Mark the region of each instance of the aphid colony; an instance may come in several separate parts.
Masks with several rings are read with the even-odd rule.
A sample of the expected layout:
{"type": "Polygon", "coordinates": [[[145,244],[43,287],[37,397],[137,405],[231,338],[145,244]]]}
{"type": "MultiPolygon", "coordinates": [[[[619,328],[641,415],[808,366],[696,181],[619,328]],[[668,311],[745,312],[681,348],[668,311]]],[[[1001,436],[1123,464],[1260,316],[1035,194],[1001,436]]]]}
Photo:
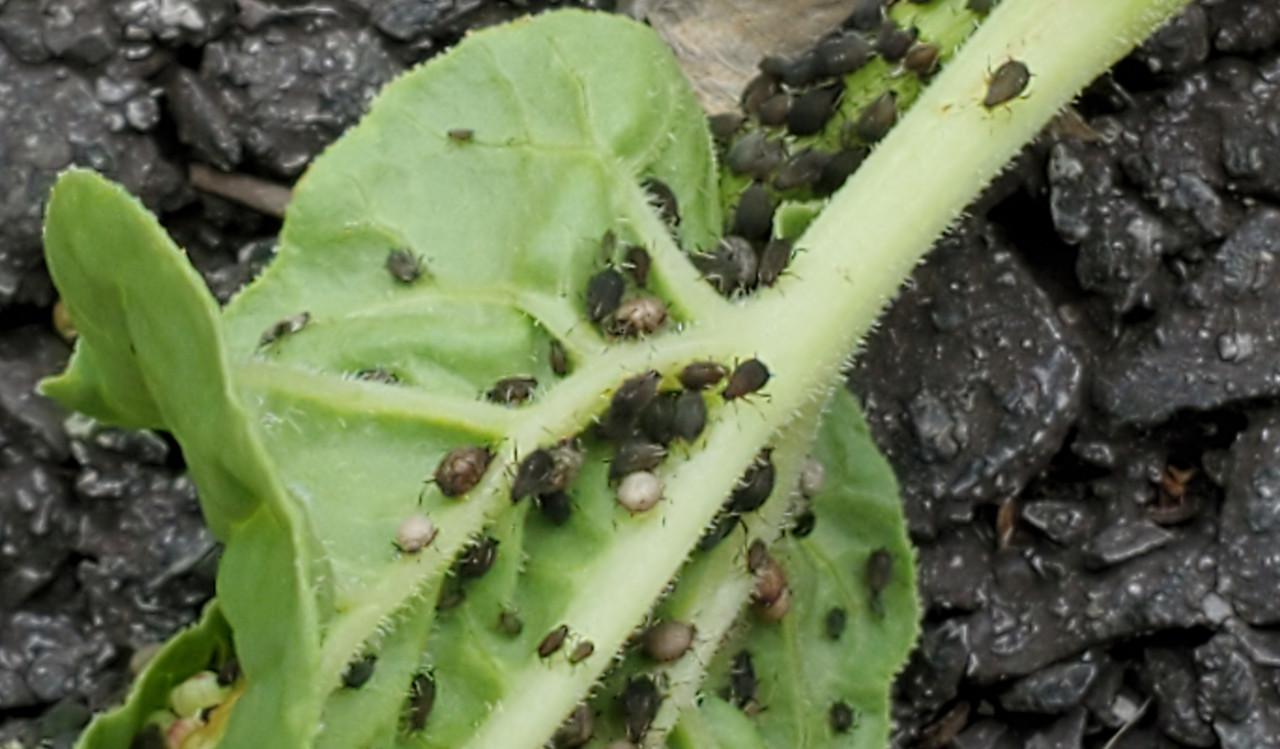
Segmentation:
{"type": "MultiPolygon", "coordinates": [[[[608,334],[616,337],[633,338],[647,336],[659,330],[668,319],[667,305],[657,297],[643,291],[647,285],[652,262],[647,250],[637,245],[630,245],[625,251],[619,268],[609,265],[592,275],[587,282],[584,298],[586,315],[591,322],[597,324],[608,334]],[[638,290],[628,298],[628,275],[638,290]]],[[[665,185],[655,180],[649,180],[650,190],[660,185],[662,198],[658,199],[656,207],[672,227],[679,224],[678,210],[675,206],[675,197],[665,185]]],[[[616,253],[617,237],[609,230],[601,240],[602,254],[611,264],[616,253]]]]}

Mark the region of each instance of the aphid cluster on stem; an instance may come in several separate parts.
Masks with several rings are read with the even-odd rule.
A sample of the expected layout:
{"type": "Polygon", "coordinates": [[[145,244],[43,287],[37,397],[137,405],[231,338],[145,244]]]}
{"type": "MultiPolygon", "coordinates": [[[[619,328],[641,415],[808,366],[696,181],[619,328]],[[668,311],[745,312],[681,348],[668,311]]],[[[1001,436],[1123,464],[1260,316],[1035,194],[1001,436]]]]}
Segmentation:
{"type": "MultiPolygon", "coordinates": [[[[627,299],[627,277],[610,265],[591,276],[585,290],[585,310],[588,318],[611,336],[635,338],[654,334],[666,323],[669,312],[667,306],[660,298],[640,291],[627,299]]],[[[647,283],[652,261],[647,251],[643,247],[631,246],[626,251],[623,265],[638,288],[643,289],[647,283]]],[[[601,242],[606,258],[611,262],[617,239],[613,232],[607,232],[601,242]]]]}

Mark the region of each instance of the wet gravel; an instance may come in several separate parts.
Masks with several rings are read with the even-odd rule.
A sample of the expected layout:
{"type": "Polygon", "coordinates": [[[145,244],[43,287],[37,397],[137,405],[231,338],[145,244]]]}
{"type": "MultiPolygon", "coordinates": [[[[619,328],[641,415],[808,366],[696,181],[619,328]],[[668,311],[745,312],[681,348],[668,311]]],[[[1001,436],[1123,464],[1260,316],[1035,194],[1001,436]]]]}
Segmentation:
{"type": "MultiPolygon", "coordinates": [[[[981,202],[991,209],[959,226],[917,272],[850,374],[879,440],[901,476],[911,530],[920,550],[925,636],[897,689],[898,746],[970,749],[1070,749],[1112,747],[1280,747],[1280,374],[1280,269],[1280,8],[1265,0],[1203,0],[1088,92],[1078,105],[1088,127],[1053,128],[981,202]]],[[[34,381],[61,368],[70,349],[51,325],[52,290],[40,261],[39,220],[43,198],[56,172],[72,163],[94,166],[122,182],[162,215],[222,300],[270,260],[277,222],[190,188],[185,172],[193,162],[288,182],[360,113],[374,91],[391,76],[455,42],[465,30],[527,12],[526,2],[483,0],[318,0],[305,4],[240,0],[0,1],[0,737],[67,744],[88,713],[119,695],[133,654],[192,620],[210,593],[217,556],[174,445],[163,435],[102,429],[30,394],[34,381]]]]}

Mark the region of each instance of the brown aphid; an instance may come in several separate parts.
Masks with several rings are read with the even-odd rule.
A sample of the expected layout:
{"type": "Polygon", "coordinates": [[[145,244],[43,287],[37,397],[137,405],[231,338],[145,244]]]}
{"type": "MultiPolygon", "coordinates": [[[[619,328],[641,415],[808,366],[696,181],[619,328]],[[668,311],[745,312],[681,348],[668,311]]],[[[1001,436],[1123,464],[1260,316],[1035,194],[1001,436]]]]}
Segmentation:
{"type": "Polygon", "coordinates": [[[1025,64],[1016,60],[1008,60],[999,67],[990,77],[987,92],[983,100],[983,105],[988,109],[992,109],[1013,99],[1023,93],[1030,81],[1031,73],[1025,64]]]}
{"type": "Polygon", "coordinates": [[[622,303],[614,312],[614,329],[617,335],[628,337],[638,337],[654,333],[660,328],[667,319],[668,309],[663,301],[651,296],[638,296],[622,303]]]}
{"type": "Polygon", "coordinates": [[[354,373],[355,378],[362,381],[391,385],[399,383],[399,379],[393,372],[381,367],[373,367],[359,370],[354,373]]]}
{"type": "Polygon", "coordinates": [[[680,371],[679,380],[684,388],[691,390],[702,390],[713,386],[723,380],[728,372],[727,368],[715,361],[702,361],[688,364],[680,371]]]}
{"type": "Polygon", "coordinates": [[[549,345],[549,364],[553,373],[562,377],[568,374],[569,370],[569,366],[568,355],[562,343],[557,340],[552,340],[549,345]]]}
{"type": "Polygon", "coordinates": [[[749,571],[753,574],[760,572],[770,559],[766,543],[761,539],[754,539],[748,547],[747,558],[747,566],[749,571]]]}
{"type": "Polygon", "coordinates": [[[625,288],[625,280],[619,272],[612,268],[607,268],[593,275],[588,282],[586,296],[587,315],[592,322],[600,323],[615,313],[620,305],[625,288]]]}
{"type": "Polygon", "coordinates": [[[882,94],[865,107],[854,126],[854,131],[858,138],[869,143],[878,142],[889,132],[897,121],[898,115],[896,100],[896,95],[892,90],[882,94]]]}
{"type": "Polygon", "coordinates": [[[768,127],[777,127],[785,123],[791,104],[791,97],[785,93],[778,93],[765,100],[759,105],[758,118],[761,124],[768,127]]]}
{"type": "Polygon", "coordinates": [[[571,664],[577,664],[591,656],[594,652],[595,646],[590,640],[583,640],[576,645],[569,655],[568,660],[571,664]]]}
{"type": "Polygon", "coordinates": [[[865,570],[865,580],[870,596],[872,609],[879,616],[883,616],[883,607],[880,596],[892,579],[894,561],[891,553],[886,548],[879,548],[871,553],[867,560],[865,570]]]}
{"type": "Polygon", "coordinates": [[[559,650],[563,645],[569,633],[569,628],[562,624],[550,631],[540,642],[537,649],[538,656],[545,659],[559,650]]]}
{"type": "Polygon", "coordinates": [[[434,481],[446,497],[456,497],[465,494],[478,484],[490,463],[492,455],[487,448],[479,446],[462,446],[450,450],[441,460],[434,473],[434,481]]]}
{"type": "Polygon", "coordinates": [[[737,365],[730,376],[728,384],[722,392],[723,397],[726,401],[737,399],[758,392],[767,383],[771,376],[767,367],[759,359],[751,358],[737,365]]]}
{"type": "Polygon", "coordinates": [[[648,277],[652,264],[652,258],[645,248],[637,245],[632,245],[627,248],[624,258],[623,266],[630,274],[636,285],[640,287],[646,286],[648,277]]]}
{"type": "Polygon", "coordinates": [[[515,612],[508,609],[503,609],[499,614],[497,621],[497,629],[508,636],[513,637],[517,636],[523,631],[523,623],[519,616],[515,612]]]}
{"type": "Polygon", "coordinates": [[[411,684],[408,702],[407,723],[410,731],[417,732],[423,729],[432,711],[436,695],[436,686],[433,676],[429,674],[417,674],[411,684]]]}
{"type": "Polygon", "coordinates": [[[490,536],[485,536],[468,546],[462,554],[457,563],[457,574],[462,578],[474,579],[483,576],[492,566],[496,560],[499,543],[497,539],[490,536]]]}
{"type": "Polygon", "coordinates": [[[790,241],[780,238],[769,241],[761,255],[758,271],[758,281],[760,285],[770,287],[775,284],[791,260],[792,254],[792,245],[790,241]]]}
{"type": "Polygon", "coordinates": [[[667,225],[673,229],[680,225],[680,216],[678,200],[670,187],[664,182],[655,178],[647,178],[642,183],[642,187],[648,194],[650,199],[658,210],[660,216],[667,225]]]}
{"type": "Polygon", "coordinates": [[[295,334],[305,328],[310,322],[310,313],[305,311],[296,315],[284,318],[271,325],[261,336],[259,342],[259,347],[265,347],[287,336],[295,334]]]}
{"type": "Polygon", "coordinates": [[[792,603],[792,595],[789,587],[784,587],[780,594],[770,602],[766,603],[762,601],[757,602],[756,611],[760,618],[766,622],[775,623],[781,621],[790,610],[792,603]]]}
{"type": "Polygon", "coordinates": [[[532,396],[538,385],[537,378],[530,376],[514,376],[500,379],[491,389],[486,392],[486,397],[489,401],[505,405],[519,405],[524,403],[532,396]]]}
{"type": "Polygon", "coordinates": [[[475,133],[473,129],[463,128],[454,128],[447,131],[449,139],[457,143],[466,143],[471,142],[474,138],[475,133]]]}
{"type": "Polygon", "coordinates": [[[936,45],[925,43],[916,43],[909,50],[903,60],[903,67],[920,78],[926,78],[934,74],[938,70],[940,55],[940,50],[936,45]]]}
{"type": "Polygon", "coordinates": [[[584,746],[589,743],[594,733],[594,716],[590,706],[580,703],[557,730],[552,739],[552,745],[557,749],[573,749],[584,746]]]}
{"type": "Polygon", "coordinates": [[[914,30],[902,28],[890,20],[886,20],[881,26],[877,35],[876,44],[876,50],[884,59],[890,62],[897,62],[903,58],[917,38],[914,30]]]}
{"type": "Polygon", "coordinates": [[[692,646],[697,633],[693,624],[672,620],[657,623],[646,630],[643,637],[644,650],[648,657],[658,662],[665,663],[672,662],[682,657],[692,646]]]}
{"type": "Polygon", "coordinates": [[[786,574],[782,567],[771,555],[755,574],[755,583],[753,591],[753,601],[759,609],[766,609],[775,604],[788,590],[786,574]]]}
{"type": "Polygon", "coordinates": [[[385,262],[385,268],[395,281],[406,285],[413,284],[423,275],[422,258],[404,249],[393,249],[388,252],[385,262]]]}

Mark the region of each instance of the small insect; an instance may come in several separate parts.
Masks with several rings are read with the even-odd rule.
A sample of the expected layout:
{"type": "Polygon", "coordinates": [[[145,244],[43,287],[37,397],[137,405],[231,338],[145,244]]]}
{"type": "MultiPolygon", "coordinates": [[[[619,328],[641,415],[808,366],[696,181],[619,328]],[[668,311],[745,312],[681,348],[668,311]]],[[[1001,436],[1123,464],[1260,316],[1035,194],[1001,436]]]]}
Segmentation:
{"type": "Polygon", "coordinates": [[[792,256],[792,245],[790,241],[780,238],[769,241],[761,255],[758,273],[758,280],[761,286],[771,287],[775,284],[789,263],[792,256]]]}
{"type": "Polygon", "coordinates": [[[990,12],[998,0],[968,0],[966,8],[975,13],[984,14],[990,12]]]}
{"type": "Polygon", "coordinates": [[[1196,474],[1195,468],[1182,469],[1168,464],[1157,482],[1158,489],[1155,501],[1148,505],[1148,512],[1153,521],[1162,525],[1177,525],[1195,517],[1200,508],[1200,501],[1196,494],[1189,490],[1189,484],[1196,474]]]}
{"type": "Polygon", "coordinates": [[[742,110],[748,114],[758,116],[760,107],[765,101],[781,92],[778,78],[765,72],[751,79],[744,88],[740,100],[742,110]]]}
{"type": "Polygon", "coordinates": [[[674,407],[674,418],[672,422],[672,428],[676,436],[687,442],[691,442],[697,439],[704,429],[708,418],[707,406],[701,394],[693,390],[685,390],[676,397],[674,407]]]}
{"type": "Polygon", "coordinates": [[[287,336],[295,334],[305,328],[310,321],[310,313],[305,311],[296,315],[284,318],[271,325],[261,336],[259,342],[259,347],[265,347],[287,336]]]}
{"type": "Polygon", "coordinates": [[[869,143],[875,143],[882,139],[890,130],[896,122],[898,117],[898,111],[896,101],[896,95],[892,90],[882,94],[865,107],[854,126],[854,131],[858,138],[869,143]]]}
{"type": "Polygon", "coordinates": [[[557,340],[552,340],[549,345],[549,364],[553,373],[562,377],[568,374],[569,370],[569,366],[568,355],[562,343],[557,340]]]}
{"type": "Polygon", "coordinates": [[[769,448],[762,450],[740,479],[732,493],[728,505],[730,510],[739,513],[751,512],[762,506],[772,492],[776,481],[776,469],[771,457],[773,451],[769,448]]]}
{"type": "Polygon", "coordinates": [[[627,474],[620,484],[617,490],[617,501],[625,509],[632,514],[645,512],[653,508],[662,498],[664,489],[662,480],[652,473],[643,470],[627,474]]]}
{"type": "Polygon", "coordinates": [[[811,499],[821,492],[825,484],[826,478],[826,473],[824,464],[813,456],[807,456],[802,466],[799,481],[799,488],[802,496],[811,499]]]}
{"type": "Polygon", "coordinates": [[[474,130],[466,128],[455,128],[447,131],[448,138],[457,143],[467,143],[473,141],[475,133],[474,130]]]}
{"type": "Polygon", "coordinates": [[[761,102],[757,114],[760,123],[767,127],[777,127],[785,123],[791,104],[791,97],[785,93],[778,93],[761,102]]]}
{"type": "Polygon", "coordinates": [[[523,623],[518,614],[508,609],[503,609],[499,614],[497,622],[497,629],[501,632],[511,637],[519,636],[523,629],[523,623]]]}
{"type": "Polygon", "coordinates": [[[421,673],[415,676],[411,684],[408,705],[407,723],[409,730],[415,732],[420,731],[424,728],[433,708],[436,696],[436,685],[433,675],[421,673]]]}
{"type": "Polygon", "coordinates": [[[908,51],[903,60],[903,68],[921,78],[926,78],[934,74],[938,70],[940,51],[936,45],[924,43],[916,43],[908,51]]]}
{"type": "Polygon", "coordinates": [[[880,595],[892,579],[894,559],[887,549],[881,548],[872,552],[867,559],[865,570],[865,581],[871,597],[871,607],[878,616],[883,616],[883,606],[880,595]]]}
{"type": "Polygon", "coordinates": [[[436,538],[437,530],[433,523],[424,514],[414,514],[404,520],[399,527],[396,534],[395,545],[402,552],[408,554],[415,554],[428,546],[436,538]]]}
{"type": "Polygon", "coordinates": [[[885,0],[855,0],[850,14],[845,24],[861,31],[873,31],[879,26],[884,15],[885,0]]]}
{"type": "Polygon", "coordinates": [[[607,268],[593,275],[587,284],[586,301],[587,315],[592,322],[599,323],[613,315],[620,305],[625,288],[625,280],[619,272],[612,268],[607,268]]]}
{"type": "Polygon", "coordinates": [[[505,405],[517,405],[525,403],[532,396],[538,385],[537,378],[530,376],[514,376],[500,379],[491,389],[486,392],[486,397],[489,401],[505,405]]]}
{"type": "Polygon", "coordinates": [[[638,296],[620,304],[614,315],[614,333],[624,337],[638,337],[651,334],[657,331],[667,319],[668,311],[667,306],[661,300],[651,296],[638,296]]]}
{"type": "Polygon", "coordinates": [[[377,660],[376,656],[369,654],[358,658],[349,664],[342,677],[343,686],[352,689],[357,689],[364,685],[373,675],[377,660]]]}
{"type": "Polygon", "coordinates": [[[846,733],[852,728],[854,721],[854,713],[848,704],[842,701],[837,701],[831,705],[829,712],[829,721],[833,732],[840,734],[846,733]]]}
{"type": "Polygon", "coordinates": [[[788,131],[793,135],[800,136],[814,135],[821,131],[834,113],[838,101],[843,91],[843,86],[836,84],[811,89],[797,98],[788,113],[787,122],[788,131]]]}
{"type": "Polygon", "coordinates": [[[772,229],[774,212],[776,208],[773,198],[761,182],[753,182],[740,194],[738,204],[735,209],[733,222],[730,233],[751,240],[761,240],[767,238],[772,229]]]}
{"type": "Polygon", "coordinates": [[[873,52],[871,45],[859,34],[845,33],[827,39],[818,44],[816,52],[820,73],[825,76],[842,76],[853,72],[864,66],[871,59],[873,52]]]}
{"type": "Polygon", "coordinates": [[[691,255],[692,259],[702,273],[716,288],[721,294],[728,295],[738,291],[748,290],[755,287],[758,265],[758,258],[755,250],[749,241],[742,237],[730,235],[722,239],[713,253],[691,255]]]}
{"type": "Polygon", "coordinates": [[[595,646],[590,640],[583,640],[576,645],[569,655],[568,660],[570,664],[577,664],[590,657],[594,652],[595,646]]]}
{"type": "Polygon", "coordinates": [[[811,534],[816,525],[816,514],[811,510],[806,510],[801,512],[797,515],[789,532],[791,536],[798,538],[804,538],[811,534]]]}
{"type": "Polygon", "coordinates": [[[755,572],[755,582],[753,592],[753,601],[759,608],[767,608],[776,603],[788,590],[786,574],[782,567],[772,556],[768,556],[766,560],[755,572]]]}
{"type": "Polygon", "coordinates": [[[594,735],[594,716],[590,707],[585,704],[579,704],[554,734],[551,742],[555,749],[575,749],[586,745],[594,735]]]}
{"type": "Polygon", "coordinates": [[[233,657],[229,657],[222,663],[217,672],[217,683],[221,686],[230,686],[240,679],[242,673],[240,665],[237,658],[233,657]]]}
{"type": "Polygon", "coordinates": [[[517,502],[525,497],[555,491],[550,486],[551,478],[556,468],[555,458],[550,450],[545,448],[539,448],[524,458],[517,467],[517,473],[512,485],[511,496],[513,502],[517,502]]]}
{"type": "Polygon", "coordinates": [[[690,623],[673,620],[658,622],[647,629],[643,636],[643,645],[646,655],[657,662],[666,663],[678,660],[691,648],[696,635],[696,627],[690,623]]]}
{"type": "Polygon", "coordinates": [[[992,109],[1013,99],[1023,93],[1030,81],[1031,73],[1025,64],[1016,60],[1008,60],[999,67],[990,77],[987,92],[983,100],[983,105],[988,109],[992,109]]]}
{"type": "Polygon", "coordinates": [[[563,645],[568,635],[569,630],[567,625],[562,624],[550,631],[541,641],[538,646],[537,651],[538,656],[544,659],[550,656],[559,650],[563,645]]]}
{"type": "Polygon", "coordinates": [[[657,396],[661,374],[653,369],[628,378],[620,385],[611,398],[607,416],[608,421],[621,423],[632,423],[657,396]]]}
{"type": "Polygon", "coordinates": [[[732,136],[740,130],[746,119],[742,115],[732,112],[726,112],[713,115],[709,118],[709,125],[714,140],[721,145],[727,145],[732,136]]]}
{"type": "Polygon", "coordinates": [[[556,491],[538,495],[535,501],[543,516],[554,525],[559,526],[564,525],[570,518],[572,511],[572,504],[570,496],[562,491],[556,491]]]}
{"type": "Polygon", "coordinates": [[[786,156],[786,145],[780,140],[768,138],[764,132],[757,130],[743,136],[733,143],[726,155],[726,163],[734,173],[751,176],[757,179],[766,179],[782,162],[786,156]]]}
{"type": "Polygon", "coordinates": [[[709,551],[714,548],[727,537],[738,524],[740,517],[737,513],[727,512],[721,512],[713,521],[698,542],[698,548],[702,551],[709,551]]]}
{"type": "Polygon", "coordinates": [[[448,580],[441,588],[437,598],[436,611],[445,611],[456,608],[464,602],[466,598],[466,591],[462,585],[456,580],[448,580]]]}
{"type": "Polygon", "coordinates": [[[916,33],[912,30],[903,28],[891,21],[886,21],[881,26],[877,34],[876,45],[877,52],[888,62],[897,62],[904,57],[916,39],[916,33]]]}
{"type": "Polygon", "coordinates": [[[391,385],[398,384],[400,379],[392,372],[381,367],[374,367],[359,370],[354,373],[355,378],[362,381],[391,385]]]}
{"type": "Polygon", "coordinates": [[[640,287],[646,286],[652,263],[652,259],[646,249],[637,245],[631,245],[626,249],[623,265],[627,269],[636,285],[640,287]]]}
{"type": "Polygon", "coordinates": [[[499,543],[497,539],[490,536],[486,536],[470,544],[463,552],[458,561],[457,570],[459,577],[473,579],[483,576],[492,566],[496,560],[499,543]]]}
{"type": "Polygon", "coordinates": [[[632,741],[639,742],[648,730],[662,702],[662,697],[652,679],[647,676],[636,676],[628,680],[619,698],[620,707],[628,737],[632,741]]]}
{"type": "Polygon", "coordinates": [[[848,148],[836,153],[827,163],[815,187],[815,191],[821,195],[830,195],[842,187],[847,180],[862,164],[868,153],[866,149],[860,148],[848,148]]]}
{"type": "Polygon", "coordinates": [[[412,284],[420,278],[423,272],[422,258],[404,249],[397,248],[389,251],[385,261],[385,267],[394,280],[402,284],[412,284]]]}
{"type": "Polygon", "coordinates": [[[754,539],[748,547],[747,560],[747,566],[749,571],[754,574],[758,573],[770,559],[768,552],[767,546],[763,540],[759,539],[754,539]]]}
{"type": "Polygon", "coordinates": [[[434,481],[446,497],[456,497],[465,494],[477,485],[489,466],[492,456],[487,448],[479,446],[461,446],[450,450],[441,460],[434,473],[434,481]]]}
{"type": "Polygon", "coordinates": [[[726,698],[740,708],[745,708],[754,701],[758,684],[750,651],[743,650],[736,653],[731,662],[729,672],[729,683],[726,698]]]}
{"type": "Polygon", "coordinates": [[[755,610],[763,621],[774,623],[782,620],[790,610],[792,603],[792,595],[789,587],[784,587],[779,595],[769,603],[757,602],[755,610]]]}
{"type": "Polygon", "coordinates": [[[615,482],[630,474],[639,471],[648,471],[658,466],[666,455],[667,451],[662,445],[639,440],[632,440],[623,443],[619,446],[610,465],[609,474],[609,481],[615,482]]]}
{"type": "Polygon", "coordinates": [[[679,380],[684,388],[691,390],[702,390],[713,386],[723,380],[729,371],[723,365],[712,361],[701,361],[688,364],[680,371],[679,380]]]}
{"type": "Polygon", "coordinates": [[[675,194],[665,182],[655,178],[647,178],[642,182],[642,186],[657,209],[661,218],[670,228],[674,229],[679,226],[681,221],[678,202],[675,194]]]}
{"type": "Polygon", "coordinates": [[[832,640],[839,640],[842,636],[847,625],[847,613],[845,609],[840,607],[833,607],[827,613],[824,618],[824,630],[827,637],[832,640]]]}
{"type": "Polygon", "coordinates": [[[639,418],[640,429],[647,438],[657,444],[666,445],[673,441],[676,436],[675,426],[677,402],[679,394],[675,392],[664,392],[655,397],[642,411],[639,418]]]}
{"type": "Polygon", "coordinates": [[[778,172],[773,181],[774,187],[780,191],[786,191],[809,187],[817,183],[826,164],[832,158],[829,154],[812,149],[805,149],[788,160],[778,172]]]}
{"type": "Polygon", "coordinates": [[[759,359],[751,358],[737,365],[730,376],[729,381],[722,394],[726,401],[740,398],[757,392],[766,385],[771,376],[767,367],[759,359]]]}

